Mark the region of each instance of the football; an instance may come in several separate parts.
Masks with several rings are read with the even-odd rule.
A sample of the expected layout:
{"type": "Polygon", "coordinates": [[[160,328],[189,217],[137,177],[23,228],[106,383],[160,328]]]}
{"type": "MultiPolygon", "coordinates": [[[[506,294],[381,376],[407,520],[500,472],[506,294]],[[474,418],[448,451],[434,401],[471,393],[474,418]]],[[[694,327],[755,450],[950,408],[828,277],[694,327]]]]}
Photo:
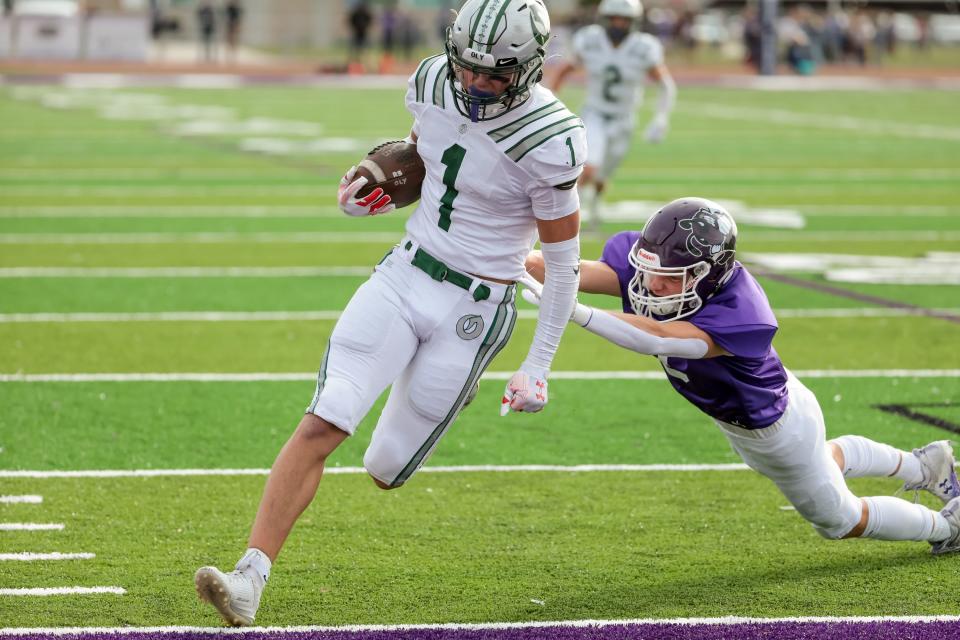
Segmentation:
{"type": "Polygon", "coordinates": [[[416,144],[403,141],[391,141],[382,144],[371,150],[364,159],[359,163],[355,177],[366,177],[369,181],[357,194],[357,198],[362,198],[379,186],[390,198],[397,208],[405,207],[417,201],[420,197],[421,188],[425,175],[425,167],[418,153],[416,144]]]}

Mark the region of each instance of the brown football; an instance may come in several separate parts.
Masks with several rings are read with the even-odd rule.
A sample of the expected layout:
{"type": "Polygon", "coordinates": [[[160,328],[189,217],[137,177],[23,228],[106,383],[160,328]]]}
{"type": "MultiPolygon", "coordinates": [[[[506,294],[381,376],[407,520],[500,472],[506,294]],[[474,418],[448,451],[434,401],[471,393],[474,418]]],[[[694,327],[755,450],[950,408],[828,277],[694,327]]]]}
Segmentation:
{"type": "Polygon", "coordinates": [[[389,195],[397,208],[405,207],[415,202],[420,198],[421,188],[425,175],[425,168],[422,160],[417,151],[417,145],[402,141],[391,141],[382,144],[371,150],[358,166],[356,177],[366,177],[369,181],[357,194],[358,198],[366,195],[379,186],[389,195]]]}

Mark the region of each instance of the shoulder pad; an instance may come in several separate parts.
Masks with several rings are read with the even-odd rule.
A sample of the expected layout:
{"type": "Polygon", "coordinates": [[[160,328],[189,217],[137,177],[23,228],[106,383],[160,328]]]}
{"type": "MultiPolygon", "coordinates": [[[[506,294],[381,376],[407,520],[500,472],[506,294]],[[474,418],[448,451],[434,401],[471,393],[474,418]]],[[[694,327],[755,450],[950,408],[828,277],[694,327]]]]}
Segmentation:
{"type": "Polygon", "coordinates": [[[432,104],[445,109],[446,97],[447,63],[445,54],[438,54],[422,61],[415,72],[410,78],[409,83],[413,101],[426,104],[432,104]]]}
{"type": "Polygon", "coordinates": [[[583,129],[583,124],[580,118],[571,112],[556,98],[542,106],[521,117],[488,132],[488,134],[502,151],[515,162],[519,162],[531,152],[555,138],[575,129],[583,129]]]}

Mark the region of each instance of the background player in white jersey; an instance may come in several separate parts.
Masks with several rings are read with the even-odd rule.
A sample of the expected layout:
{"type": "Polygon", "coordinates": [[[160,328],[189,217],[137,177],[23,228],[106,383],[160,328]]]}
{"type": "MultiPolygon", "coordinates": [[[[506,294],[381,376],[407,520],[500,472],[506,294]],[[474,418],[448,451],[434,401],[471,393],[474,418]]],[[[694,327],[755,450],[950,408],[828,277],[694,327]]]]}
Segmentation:
{"type": "Polygon", "coordinates": [[[606,183],[622,161],[630,146],[636,124],[636,112],[641,102],[643,87],[647,82],[657,83],[659,90],[654,115],[645,132],[645,140],[652,143],[663,142],[669,127],[669,116],[676,98],[676,86],[664,62],[663,46],[656,37],[636,30],[643,11],[640,0],[602,0],[598,8],[598,23],[584,27],[574,34],[572,43],[574,58],[559,69],[553,82],[553,90],[558,92],[570,74],[581,67],[587,72],[587,95],[581,113],[587,131],[588,157],[580,182],[583,211],[591,227],[597,230],[601,221],[600,202],[606,183]]]}
{"type": "MultiPolygon", "coordinates": [[[[650,218],[641,232],[621,232],[608,239],[600,260],[582,262],[581,291],[613,295],[622,301],[623,313],[607,312],[578,304],[571,319],[595,334],[638,353],[657,356],[672,386],[696,407],[711,417],[735,450],[750,467],[772,480],[795,508],[824,537],[830,539],[862,537],[885,540],[929,541],[934,554],[960,552],[960,491],[951,444],[942,440],[908,452],[858,436],[846,435],[827,441],[823,416],[815,395],[785,368],[772,344],[778,322],[760,285],[735,258],[737,227],[729,213],[711,200],[684,197],[665,206],[650,218]],[[847,486],[844,477],[898,477],[907,489],[929,491],[945,504],[940,512],[891,496],[856,497],[847,486]]],[[[543,265],[537,253],[527,259],[531,274],[541,277],[543,265]]],[[[536,303],[537,282],[531,282],[533,297],[526,290],[523,297],[536,303]]]]}
{"type": "MultiPolygon", "coordinates": [[[[475,391],[480,375],[510,338],[516,318],[514,281],[524,274],[524,260],[537,232],[547,264],[542,308],[529,354],[506,386],[500,411],[538,412],[547,402],[547,374],[575,300],[579,274],[579,202],[575,187],[587,149],[582,122],[539,83],[550,26],[547,11],[541,0],[468,0],[447,35],[446,54],[426,59],[410,79],[405,103],[415,119],[410,136],[426,168],[419,205],[409,219],[404,239],[377,265],[372,277],[357,290],[334,328],[320,370],[316,392],[306,414],[273,465],[250,536],[247,552],[231,573],[203,566],[194,577],[200,597],[214,605],[229,625],[252,624],[270,569],[296,520],[315,496],[327,456],[355,430],[383,390],[393,385],[364,457],[364,466],[380,488],[401,486],[423,463],[475,391]]],[[[355,196],[367,181],[350,170],[342,179],[337,199],[348,215],[362,216],[385,213],[393,208],[389,195],[376,190],[362,199],[355,196]]]]}

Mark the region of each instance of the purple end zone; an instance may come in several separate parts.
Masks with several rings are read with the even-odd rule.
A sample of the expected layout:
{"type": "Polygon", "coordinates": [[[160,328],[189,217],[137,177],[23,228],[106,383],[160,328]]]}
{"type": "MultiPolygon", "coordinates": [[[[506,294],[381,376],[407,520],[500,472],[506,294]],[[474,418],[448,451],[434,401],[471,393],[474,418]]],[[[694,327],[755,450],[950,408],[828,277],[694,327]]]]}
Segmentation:
{"type": "Polygon", "coordinates": [[[55,637],[76,640],[150,640],[161,638],[168,640],[222,640],[227,637],[252,640],[575,640],[809,640],[960,640],[960,621],[909,622],[890,621],[886,622],[783,622],[728,624],[676,624],[662,623],[591,626],[578,627],[554,626],[490,629],[412,628],[390,630],[269,632],[234,630],[230,633],[178,632],[79,633],[67,635],[28,634],[4,635],[4,639],[37,640],[55,637]]]}

